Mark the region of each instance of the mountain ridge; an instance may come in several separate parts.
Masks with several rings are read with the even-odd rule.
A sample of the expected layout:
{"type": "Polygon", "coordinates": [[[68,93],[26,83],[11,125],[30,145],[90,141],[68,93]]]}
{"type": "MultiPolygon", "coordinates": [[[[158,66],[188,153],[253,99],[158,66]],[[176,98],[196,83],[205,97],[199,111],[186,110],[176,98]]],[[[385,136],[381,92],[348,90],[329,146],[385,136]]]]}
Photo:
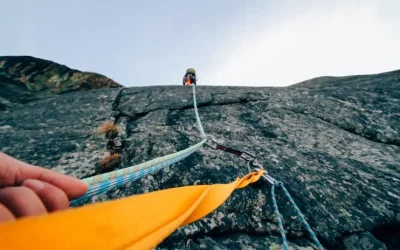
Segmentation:
{"type": "Polygon", "coordinates": [[[5,90],[0,93],[0,109],[5,109],[10,106],[28,102],[49,97],[55,94],[60,94],[75,91],[95,89],[106,88],[117,88],[123,86],[105,76],[97,73],[87,72],[82,72],[51,61],[29,56],[0,56],[0,88],[5,90]]]}

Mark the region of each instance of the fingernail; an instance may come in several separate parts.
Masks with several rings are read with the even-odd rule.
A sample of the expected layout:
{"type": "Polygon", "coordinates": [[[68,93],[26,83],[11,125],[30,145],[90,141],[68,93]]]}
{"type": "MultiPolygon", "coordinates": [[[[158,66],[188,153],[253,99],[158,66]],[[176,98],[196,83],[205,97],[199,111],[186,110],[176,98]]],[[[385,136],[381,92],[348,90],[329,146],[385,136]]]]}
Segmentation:
{"type": "Polygon", "coordinates": [[[44,184],[41,181],[37,180],[29,179],[31,180],[28,180],[24,181],[23,186],[27,187],[33,190],[34,191],[38,191],[44,188],[44,184]]]}

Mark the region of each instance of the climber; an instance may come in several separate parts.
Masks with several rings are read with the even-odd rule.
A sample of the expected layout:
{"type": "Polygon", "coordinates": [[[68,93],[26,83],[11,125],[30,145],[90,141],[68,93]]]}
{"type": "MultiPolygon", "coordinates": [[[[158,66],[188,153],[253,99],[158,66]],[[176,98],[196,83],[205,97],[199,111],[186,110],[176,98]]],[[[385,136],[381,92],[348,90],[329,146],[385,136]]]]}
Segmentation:
{"type": "Polygon", "coordinates": [[[189,68],[186,72],[185,76],[183,78],[183,85],[188,85],[195,84],[196,86],[196,72],[194,68],[189,68]]]}

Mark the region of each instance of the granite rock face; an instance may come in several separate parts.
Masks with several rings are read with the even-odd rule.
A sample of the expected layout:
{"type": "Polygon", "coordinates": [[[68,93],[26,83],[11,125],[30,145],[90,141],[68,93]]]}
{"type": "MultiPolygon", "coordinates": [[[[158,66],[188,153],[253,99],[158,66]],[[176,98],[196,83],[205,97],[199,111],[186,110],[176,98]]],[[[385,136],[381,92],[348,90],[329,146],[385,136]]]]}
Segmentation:
{"type": "Polygon", "coordinates": [[[376,239],[372,234],[368,232],[358,234],[354,234],[344,239],[344,249],[349,249],[370,250],[385,250],[387,249],[385,245],[381,242],[376,239]]]}
{"type": "MultiPolygon", "coordinates": [[[[341,78],[333,84],[330,80],[319,79],[316,86],[312,81],[285,88],[227,87],[196,86],[200,117],[206,133],[222,144],[230,147],[255,153],[271,176],[283,182],[323,245],[328,249],[360,249],[354,237],[363,237],[385,249],[400,249],[397,238],[400,231],[400,97],[396,94],[400,87],[400,70],[377,75],[351,77],[351,82],[341,78]]],[[[193,109],[192,88],[183,86],[153,86],[118,89],[106,89],[67,93],[36,100],[0,111],[0,150],[25,161],[81,178],[94,174],[100,158],[108,153],[106,146],[108,140],[94,133],[97,127],[109,119],[122,129],[117,139],[122,143],[122,152],[117,168],[123,168],[183,149],[200,141],[193,109]]],[[[280,249],[282,244],[271,200],[271,186],[263,180],[234,193],[221,207],[201,220],[179,229],[160,245],[158,249],[280,249]]],[[[93,198],[90,203],[184,185],[226,183],[248,173],[245,163],[237,156],[203,146],[199,151],[177,164],[125,186],[93,198]]],[[[316,249],[281,189],[277,189],[277,199],[290,247],[294,249],[316,249]]]]}

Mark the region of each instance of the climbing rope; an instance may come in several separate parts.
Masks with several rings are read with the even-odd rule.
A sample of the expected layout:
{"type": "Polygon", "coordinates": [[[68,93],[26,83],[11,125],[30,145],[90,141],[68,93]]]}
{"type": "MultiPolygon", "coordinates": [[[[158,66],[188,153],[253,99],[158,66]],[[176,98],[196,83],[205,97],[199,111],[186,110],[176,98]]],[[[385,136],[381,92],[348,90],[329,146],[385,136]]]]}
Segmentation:
{"type": "MultiPolygon", "coordinates": [[[[192,84],[194,108],[198,127],[201,136],[203,140],[197,144],[181,151],[145,162],[141,164],[126,168],[98,175],[89,178],[81,179],[89,185],[89,188],[86,194],[78,199],[71,201],[69,205],[74,206],[81,204],[90,198],[126,184],[133,181],[156,172],[181,160],[187,157],[199,149],[208,139],[205,134],[198,112],[196,98],[195,85],[192,84]]],[[[119,96],[123,88],[121,88],[116,96],[119,96]]]]}
{"type": "Polygon", "coordinates": [[[274,212],[277,219],[279,228],[282,238],[284,249],[289,250],[288,244],[276,200],[275,195],[275,187],[280,187],[284,190],[285,194],[301,219],[313,241],[320,250],[324,249],[311,228],[305,218],[284,186],[282,182],[278,181],[271,177],[260,163],[256,160],[256,156],[250,153],[230,148],[217,143],[214,139],[206,135],[202,126],[198,112],[197,106],[195,85],[192,83],[193,97],[193,101],[197,125],[200,135],[203,140],[195,145],[181,151],[149,161],[145,162],[141,164],[107,173],[84,179],[82,180],[89,184],[89,190],[84,196],[71,202],[71,205],[77,205],[93,196],[121,186],[145,176],[154,173],[187,157],[196,151],[205,144],[214,149],[220,150],[234,154],[246,160],[249,171],[250,173],[250,163],[257,167],[257,171],[262,171],[265,173],[261,176],[270,183],[272,184],[271,194],[274,208],[274,212]],[[207,139],[211,139],[212,143],[207,143],[207,139]]]}
{"type": "Polygon", "coordinates": [[[195,84],[192,84],[193,96],[193,100],[195,113],[198,127],[200,134],[202,138],[206,138],[206,136],[202,125],[200,119],[198,112],[197,105],[196,97],[195,84]]]}
{"type": "Polygon", "coordinates": [[[281,181],[276,181],[276,179],[273,185],[272,184],[271,194],[274,208],[274,212],[277,219],[279,228],[283,242],[284,250],[289,250],[285,233],[276,200],[275,195],[275,187],[281,187],[283,190],[286,196],[295,210],[308,231],[310,236],[314,242],[318,249],[322,250],[324,249],[322,245],[317,238],[315,234],[308,223],[298,207],[285,187],[281,181]]]}
{"type": "Polygon", "coordinates": [[[61,250],[84,249],[106,250],[113,249],[125,250],[140,249],[155,249],[161,242],[178,228],[187,225],[204,217],[219,207],[231,196],[235,189],[239,189],[259,180],[264,171],[259,171],[248,174],[229,183],[218,183],[210,185],[197,185],[178,187],[156,191],[115,200],[55,213],[29,217],[9,223],[0,223],[1,249],[14,250],[33,250],[54,249],[61,250]]]}
{"type": "MultiPolygon", "coordinates": [[[[310,236],[318,248],[318,249],[322,250],[324,249],[311,228],[305,218],[287,190],[284,186],[282,182],[278,181],[271,177],[261,164],[257,161],[255,155],[245,151],[242,151],[230,148],[217,143],[212,137],[207,137],[215,144],[206,143],[209,147],[231,153],[237,155],[247,161],[247,166],[250,173],[250,163],[253,163],[253,165],[257,166],[259,171],[262,170],[264,171],[263,177],[273,185],[271,191],[275,214],[277,218],[280,231],[282,237],[283,245],[285,250],[289,250],[286,237],[283,226],[276,200],[274,190],[275,192],[275,186],[279,187],[280,186],[284,191],[291,204],[294,208],[301,219],[302,222],[305,226],[308,231],[310,236]]],[[[193,92],[193,99],[198,128],[203,139],[206,137],[199,117],[197,108],[195,87],[196,85],[192,84],[193,92]]]]}
{"type": "Polygon", "coordinates": [[[152,174],[163,168],[171,165],[187,157],[199,149],[208,139],[203,139],[202,141],[195,145],[181,151],[145,162],[134,166],[110,172],[84,179],[81,180],[85,182],[90,186],[86,194],[80,198],[72,201],[70,205],[77,205],[81,203],[91,197],[121,186],[147,175],[152,174]]]}

